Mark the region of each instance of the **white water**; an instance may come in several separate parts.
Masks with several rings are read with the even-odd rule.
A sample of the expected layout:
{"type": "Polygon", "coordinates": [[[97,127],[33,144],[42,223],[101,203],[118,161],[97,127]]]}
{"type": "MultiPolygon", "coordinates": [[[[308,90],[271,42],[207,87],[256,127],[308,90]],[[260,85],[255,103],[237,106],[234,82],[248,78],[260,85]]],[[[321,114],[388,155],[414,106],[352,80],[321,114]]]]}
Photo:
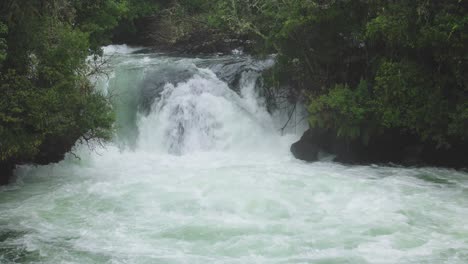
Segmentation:
{"type": "Polygon", "coordinates": [[[132,55],[126,47],[109,47],[107,52],[118,52],[112,59],[114,69],[110,79],[99,82],[101,89],[115,96],[118,132],[115,141],[93,152],[78,146],[79,161],[71,156],[61,164],[39,167],[22,167],[17,172],[17,182],[0,190],[0,263],[435,263],[468,263],[468,174],[450,170],[427,168],[416,169],[372,166],[345,166],[328,162],[306,163],[293,159],[288,147],[299,135],[280,136],[278,129],[282,123],[265,111],[263,101],[255,89],[256,71],[269,65],[270,61],[253,61],[246,57],[192,59],[140,54],[132,55]],[[237,70],[240,75],[235,93],[217,75],[229,80],[237,70]],[[151,100],[159,92],[162,99],[151,100]]]}

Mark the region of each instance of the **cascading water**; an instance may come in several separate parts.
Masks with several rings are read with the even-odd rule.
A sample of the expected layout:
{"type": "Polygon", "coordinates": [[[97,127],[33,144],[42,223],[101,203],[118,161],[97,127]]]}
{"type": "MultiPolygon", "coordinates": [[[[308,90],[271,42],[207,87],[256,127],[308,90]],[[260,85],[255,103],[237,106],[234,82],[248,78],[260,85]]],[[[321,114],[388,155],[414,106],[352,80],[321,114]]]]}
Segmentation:
{"type": "MultiPolygon", "coordinates": [[[[266,112],[260,117],[261,108],[254,112],[249,112],[247,108],[256,108],[257,106],[246,103],[223,82],[217,79],[216,75],[209,70],[202,70],[188,80],[177,84],[165,84],[160,96],[151,107],[150,114],[140,120],[140,146],[148,147],[152,149],[159,149],[163,152],[168,152],[172,154],[184,154],[196,151],[221,150],[233,149],[237,144],[255,143],[254,139],[259,140],[258,136],[266,129],[262,124],[269,125],[257,117],[268,118],[266,112]]],[[[250,89],[255,89],[252,84],[250,89]]]]}
{"type": "Polygon", "coordinates": [[[410,168],[367,166],[346,166],[329,162],[306,163],[293,159],[288,147],[304,131],[298,127],[296,134],[282,136],[279,130],[289,115],[269,114],[257,85],[260,71],[272,65],[272,59],[255,60],[247,56],[234,56],[195,58],[170,57],[162,54],[129,53],[136,50],[112,46],[106,48],[112,65],[110,77],[97,81],[99,89],[112,96],[117,116],[117,134],[113,142],[92,152],[78,145],[76,152],[82,159],[77,159],[72,155],[59,164],[39,167],[26,166],[18,169],[16,183],[0,188],[0,263],[455,263],[467,263],[468,259],[468,174],[457,171],[431,168],[410,168]]]}

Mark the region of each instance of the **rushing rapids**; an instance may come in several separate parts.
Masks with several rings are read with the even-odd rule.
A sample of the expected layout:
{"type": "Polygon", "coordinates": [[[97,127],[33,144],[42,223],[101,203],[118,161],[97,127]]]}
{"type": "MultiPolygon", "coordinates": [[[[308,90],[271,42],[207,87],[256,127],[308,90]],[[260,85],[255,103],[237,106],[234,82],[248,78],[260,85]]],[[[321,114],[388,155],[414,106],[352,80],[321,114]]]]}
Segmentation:
{"type": "Polygon", "coordinates": [[[310,164],[295,160],[289,152],[289,147],[304,129],[300,127],[300,118],[291,122],[290,135],[278,132],[289,115],[268,113],[259,85],[259,73],[272,65],[273,59],[257,60],[241,55],[199,58],[170,57],[163,54],[131,53],[137,51],[124,46],[105,48],[113,68],[108,78],[96,79],[99,89],[112,97],[117,115],[117,134],[113,142],[92,151],[78,145],[75,153],[59,164],[39,167],[24,166],[18,169],[16,183],[0,188],[0,263],[435,263],[468,263],[468,177],[466,173],[443,169],[366,166],[346,166],[325,161],[310,164]]]}

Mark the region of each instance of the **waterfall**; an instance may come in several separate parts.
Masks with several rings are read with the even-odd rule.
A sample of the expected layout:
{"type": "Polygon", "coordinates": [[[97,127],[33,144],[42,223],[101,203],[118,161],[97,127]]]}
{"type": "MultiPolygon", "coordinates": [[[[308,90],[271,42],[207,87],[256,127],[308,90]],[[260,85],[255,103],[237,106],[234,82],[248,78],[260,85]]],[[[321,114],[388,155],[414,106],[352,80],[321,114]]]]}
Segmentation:
{"type": "Polygon", "coordinates": [[[212,57],[202,58],[182,58],[143,54],[131,55],[125,48],[106,49],[108,54],[113,52],[114,66],[115,70],[107,81],[101,80],[100,88],[111,94],[116,94],[114,105],[117,111],[118,137],[117,141],[134,149],[141,149],[180,155],[200,151],[224,151],[245,149],[255,145],[255,150],[272,144],[279,139],[278,129],[261,96],[261,73],[273,65],[274,58],[259,60],[246,56],[212,57]]]}
{"type": "Polygon", "coordinates": [[[16,183],[0,188],[0,263],[142,263],[201,263],[331,263],[434,263],[466,264],[468,259],[467,197],[468,191],[468,173],[432,168],[410,168],[371,166],[348,166],[326,161],[307,163],[294,159],[288,148],[300,135],[305,126],[294,126],[300,121],[292,119],[288,130],[281,131],[294,106],[282,105],[283,111],[268,113],[262,90],[261,72],[274,64],[274,58],[258,59],[245,55],[190,57],[170,56],[122,46],[110,46],[105,49],[110,68],[109,75],[95,80],[99,90],[110,95],[117,117],[115,139],[103,146],[88,147],[79,145],[62,163],[45,166],[21,166],[17,171],[16,183]]]}

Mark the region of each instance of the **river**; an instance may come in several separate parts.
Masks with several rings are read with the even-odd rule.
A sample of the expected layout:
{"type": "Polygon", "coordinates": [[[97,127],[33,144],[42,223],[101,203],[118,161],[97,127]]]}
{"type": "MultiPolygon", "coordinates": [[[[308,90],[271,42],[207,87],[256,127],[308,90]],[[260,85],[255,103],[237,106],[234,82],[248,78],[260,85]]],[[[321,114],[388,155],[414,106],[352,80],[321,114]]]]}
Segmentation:
{"type": "Polygon", "coordinates": [[[275,58],[257,60],[241,54],[192,58],[142,52],[123,46],[110,46],[105,49],[111,67],[108,78],[95,79],[99,90],[112,96],[117,116],[115,140],[102,146],[96,145],[91,150],[86,146],[77,145],[75,151],[59,164],[38,167],[24,166],[17,170],[15,183],[0,188],[0,263],[322,263],[414,263],[468,263],[468,174],[448,169],[432,168],[406,168],[394,166],[349,166],[326,161],[307,163],[295,159],[288,149],[304,130],[304,124],[295,119],[292,126],[280,132],[287,116],[280,112],[271,114],[266,110],[264,97],[258,88],[260,72],[271,66],[275,58]]]}

